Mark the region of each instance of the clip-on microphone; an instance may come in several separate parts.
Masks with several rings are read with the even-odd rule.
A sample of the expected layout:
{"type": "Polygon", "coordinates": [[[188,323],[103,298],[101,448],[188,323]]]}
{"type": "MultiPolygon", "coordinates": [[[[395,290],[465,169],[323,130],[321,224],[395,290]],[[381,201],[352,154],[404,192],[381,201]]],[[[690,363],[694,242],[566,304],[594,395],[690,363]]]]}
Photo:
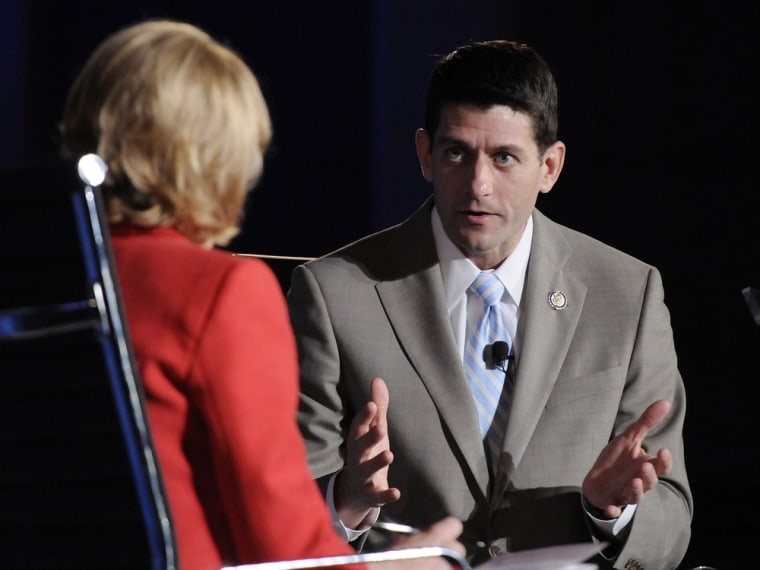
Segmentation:
{"type": "Polygon", "coordinates": [[[492,346],[491,354],[494,367],[502,371],[506,374],[508,369],[508,363],[509,359],[513,358],[509,353],[509,345],[504,341],[495,341],[492,346]]]}

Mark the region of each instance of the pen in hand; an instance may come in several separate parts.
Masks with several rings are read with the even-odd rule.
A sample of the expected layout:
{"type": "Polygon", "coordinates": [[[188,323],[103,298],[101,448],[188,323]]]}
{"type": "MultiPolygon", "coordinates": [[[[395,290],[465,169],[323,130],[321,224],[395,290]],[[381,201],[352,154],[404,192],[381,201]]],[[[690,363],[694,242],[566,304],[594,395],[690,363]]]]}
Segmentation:
{"type": "MultiPolygon", "coordinates": [[[[406,524],[385,520],[377,520],[372,526],[371,528],[397,534],[415,534],[420,532],[420,529],[406,524]]],[[[468,551],[474,551],[486,548],[486,543],[480,540],[473,540],[459,537],[459,541],[466,547],[468,551]]]]}

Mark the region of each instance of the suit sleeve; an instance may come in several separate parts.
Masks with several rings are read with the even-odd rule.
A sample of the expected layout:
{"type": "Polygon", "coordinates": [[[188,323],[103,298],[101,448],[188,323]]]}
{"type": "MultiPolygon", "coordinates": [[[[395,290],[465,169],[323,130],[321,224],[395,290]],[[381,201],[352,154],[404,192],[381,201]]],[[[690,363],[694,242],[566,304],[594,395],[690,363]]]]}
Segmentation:
{"type": "Polygon", "coordinates": [[[289,322],[284,298],[275,277],[263,264],[247,260],[229,273],[220,290],[198,348],[195,367],[200,393],[197,398],[207,419],[211,442],[213,469],[236,550],[241,560],[276,560],[353,553],[335,534],[327,508],[308,468],[304,444],[296,422],[298,395],[298,369],[295,342],[289,322]]]}
{"type": "Polygon", "coordinates": [[[664,294],[660,273],[651,268],[645,288],[637,336],[628,371],[627,386],[623,393],[616,429],[617,434],[656,399],[663,398],[670,400],[671,410],[661,424],[655,427],[644,441],[645,448],[652,455],[662,448],[667,448],[672,452],[674,463],[671,473],[661,479],[657,486],[647,494],[637,508],[630,533],[615,563],[615,568],[625,568],[628,560],[646,560],[649,568],[673,568],[677,566],[689,544],[693,502],[686,473],[682,433],[686,407],[685,390],[677,365],[675,348],[669,313],[664,302],[664,294]]]}
{"type": "Polygon", "coordinates": [[[340,360],[337,343],[328,311],[318,282],[308,267],[300,265],[293,273],[287,298],[292,326],[297,340],[301,374],[300,383],[301,394],[298,415],[298,423],[306,442],[310,467],[324,493],[330,475],[343,468],[344,440],[352,412],[345,409],[339,386],[340,372],[340,360]]]}

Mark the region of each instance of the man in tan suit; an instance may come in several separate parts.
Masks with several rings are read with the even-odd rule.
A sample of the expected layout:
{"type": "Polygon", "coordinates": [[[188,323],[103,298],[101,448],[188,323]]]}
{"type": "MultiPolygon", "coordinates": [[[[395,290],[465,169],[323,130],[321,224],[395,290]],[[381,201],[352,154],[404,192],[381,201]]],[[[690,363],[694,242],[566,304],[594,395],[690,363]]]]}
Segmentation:
{"type": "Polygon", "coordinates": [[[682,433],[685,401],[661,279],[656,268],[552,221],[535,209],[538,194],[550,191],[561,173],[566,147],[557,137],[557,97],[555,81],[545,61],[528,46],[505,40],[466,45],[438,61],[430,80],[424,129],[418,130],[416,144],[423,175],[433,185],[433,195],[406,221],[296,269],[287,298],[299,348],[302,393],[298,421],[307,442],[311,471],[322,484],[339,528],[348,540],[358,539],[379,516],[421,527],[447,514],[465,520],[465,538],[486,542],[490,555],[549,545],[599,540],[609,545],[594,561],[602,568],[665,570],[676,568],[688,546],[693,505],[684,462],[682,433]],[[495,453],[487,449],[466,370],[474,354],[480,368],[502,368],[504,405],[495,415],[508,418],[495,453]],[[467,289],[480,272],[494,273],[505,289],[497,304],[504,324],[503,338],[492,338],[482,355],[468,348],[470,331],[487,310],[467,289]],[[503,368],[489,361],[488,353],[499,340],[507,342],[503,368]]]}

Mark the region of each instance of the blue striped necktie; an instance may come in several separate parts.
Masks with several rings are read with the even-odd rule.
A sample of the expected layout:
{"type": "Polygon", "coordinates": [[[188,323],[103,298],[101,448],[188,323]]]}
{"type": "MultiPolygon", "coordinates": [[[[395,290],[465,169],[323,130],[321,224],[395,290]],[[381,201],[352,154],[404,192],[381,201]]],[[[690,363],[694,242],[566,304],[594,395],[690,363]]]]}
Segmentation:
{"type": "Polygon", "coordinates": [[[506,328],[499,304],[505,288],[496,275],[491,272],[481,272],[468,289],[468,293],[476,295],[483,302],[484,313],[474,329],[469,332],[466,343],[464,362],[465,371],[476,404],[487,457],[492,467],[497,464],[499,455],[503,444],[511,398],[511,390],[505,368],[497,367],[490,355],[492,346],[495,341],[503,341],[507,343],[511,353],[512,343],[506,328]]]}

